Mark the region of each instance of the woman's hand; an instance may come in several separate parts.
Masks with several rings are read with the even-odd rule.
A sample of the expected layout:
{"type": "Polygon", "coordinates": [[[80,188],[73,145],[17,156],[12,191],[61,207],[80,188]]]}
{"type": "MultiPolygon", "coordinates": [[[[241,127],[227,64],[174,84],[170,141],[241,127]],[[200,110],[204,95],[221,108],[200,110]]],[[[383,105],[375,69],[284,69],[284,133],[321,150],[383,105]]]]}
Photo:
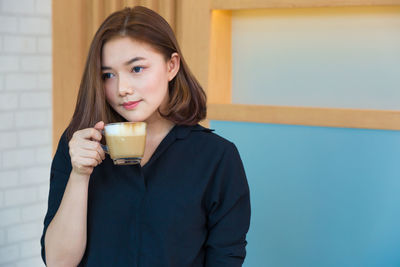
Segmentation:
{"type": "Polygon", "coordinates": [[[76,131],[73,136],[69,143],[69,152],[71,159],[72,168],[72,172],[89,177],[93,171],[94,167],[100,164],[105,158],[105,154],[100,144],[102,137],[101,130],[105,129],[104,128],[104,122],[100,121],[92,128],[88,128],[76,131]]]}

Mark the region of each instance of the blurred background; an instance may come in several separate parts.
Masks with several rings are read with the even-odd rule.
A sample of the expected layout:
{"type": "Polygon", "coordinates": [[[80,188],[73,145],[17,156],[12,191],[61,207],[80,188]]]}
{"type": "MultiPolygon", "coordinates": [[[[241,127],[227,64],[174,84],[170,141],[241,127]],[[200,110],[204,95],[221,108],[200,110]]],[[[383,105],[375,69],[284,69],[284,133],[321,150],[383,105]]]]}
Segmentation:
{"type": "Polygon", "coordinates": [[[82,71],[91,38],[102,20],[112,12],[126,6],[143,5],[153,9],[166,18],[175,31],[185,58],[207,92],[209,99],[208,119],[205,124],[236,144],[243,160],[251,191],[252,213],[245,267],[282,266],[400,266],[400,71],[400,0],[362,0],[340,1],[313,0],[291,1],[208,0],[204,1],[186,0],[62,0],[0,0],[0,266],[44,266],[40,257],[40,238],[47,205],[50,166],[54,149],[73,112],[82,71]]]}

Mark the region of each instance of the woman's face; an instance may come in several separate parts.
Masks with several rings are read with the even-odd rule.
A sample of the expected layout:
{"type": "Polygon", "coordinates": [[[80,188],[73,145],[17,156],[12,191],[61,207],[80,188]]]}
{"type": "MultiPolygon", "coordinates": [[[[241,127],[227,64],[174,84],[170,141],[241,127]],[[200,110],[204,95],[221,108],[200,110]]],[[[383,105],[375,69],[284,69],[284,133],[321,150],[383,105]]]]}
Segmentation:
{"type": "Polygon", "coordinates": [[[128,37],[121,37],[108,40],[103,47],[101,64],[102,74],[106,97],[108,102],[116,112],[129,121],[145,121],[149,122],[161,118],[158,113],[158,108],[162,109],[168,102],[168,84],[175,76],[179,68],[179,57],[175,52],[167,62],[164,56],[147,43],[136,41],[128,37]]]}

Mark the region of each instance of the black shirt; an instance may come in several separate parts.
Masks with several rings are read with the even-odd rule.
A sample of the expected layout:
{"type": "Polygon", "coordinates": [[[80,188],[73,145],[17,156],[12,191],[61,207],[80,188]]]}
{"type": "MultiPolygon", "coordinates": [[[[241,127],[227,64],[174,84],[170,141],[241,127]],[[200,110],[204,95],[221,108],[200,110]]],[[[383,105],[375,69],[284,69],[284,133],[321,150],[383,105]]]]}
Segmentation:
{"type": "MultiPolygon", "coordinates": [[[[213,133],[199,125],[194,126],[175,126],[162,141],[148,162],[142,167],[138,165],[116,166],[109,157],[94,169],[89,182],[87,223],[87,244],[85,253],[79,266],[89,266],[98,267],[105,266],[170,267],[215,267],[224,266],[231,267],[242,266],[246,253],[246,234],[249,228],[250,214],[250,206],[249,189],[242,162],[234,144],[213,133]]],[[[45,260],[44,245],[44,235],[48,226],[58,209],[71,171],[71,165],[67,140],[64,134],[61,138],[51,166],[50,185],[47,214],[44,220],[44,228],[41,240],[43,261],[45,260]]]]}

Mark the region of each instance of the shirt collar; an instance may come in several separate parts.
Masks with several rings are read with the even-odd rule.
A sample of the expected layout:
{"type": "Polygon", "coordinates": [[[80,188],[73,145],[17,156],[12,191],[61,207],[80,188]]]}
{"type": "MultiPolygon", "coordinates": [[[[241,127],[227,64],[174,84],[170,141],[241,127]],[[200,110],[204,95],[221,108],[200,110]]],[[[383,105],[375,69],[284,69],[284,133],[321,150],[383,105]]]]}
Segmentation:
{"type": "Polygon", "coordinates": [[[175,125],[167,135],[161,142],[153,154],[150,159],[143,167],[145,169],[155,161],[156,161],[159,156],[172,144],[173,144],[175,140],[184,139],[188,137],[191,132],[198,131],[210,132],[214,131],[214,130],[206,128],[198,124],[193,126],[179,125],[175,125]]]}
{"type": "Polygon", "coordinates": [[[198,124],[193,126],[180,125],[176,125],[173,130],[175,131],[175,135],[177,139],[184,139],[193,131],[198,131],[211,132],[215,130],[207,128],[206,128],[198,124]]]}

